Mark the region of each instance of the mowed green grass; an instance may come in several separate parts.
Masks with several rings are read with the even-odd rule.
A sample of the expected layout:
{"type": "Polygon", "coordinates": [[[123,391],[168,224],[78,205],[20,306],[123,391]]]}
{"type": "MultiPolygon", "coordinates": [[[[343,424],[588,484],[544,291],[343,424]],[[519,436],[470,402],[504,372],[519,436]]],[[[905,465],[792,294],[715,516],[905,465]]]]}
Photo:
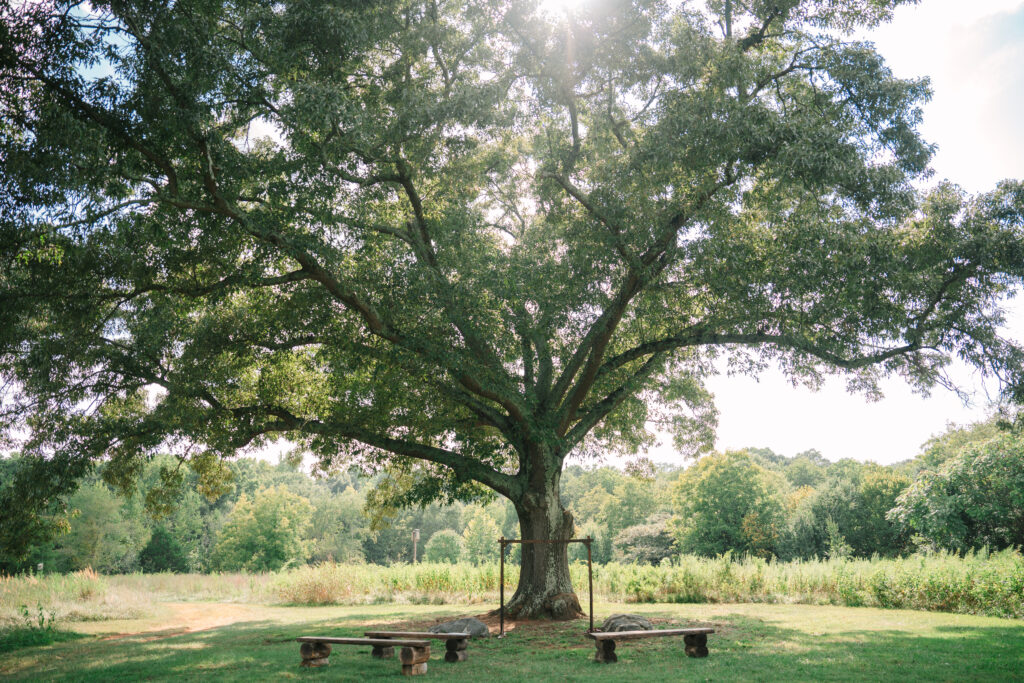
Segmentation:
{"type": "MultiPolygon", "coordinates": [[[[626,611],[644,614],[662,628],[709,624],[717,632],[709,638],[710,657],[703,659],[686,658],[681,638],[661,638],[619,643],[617,664],[594,663],[592,642],[583,636],[587,621],[521,623],[504,638],[471,641],[467,662],[452,665],[443,661],[443,644],[435,642],[426,677],[460,681],[572,681],[777,680],[794,681],[889,680],[914,681],[1021,680],[1024,676],[1024,623],[1012,620],[940,613],[827,606],[734,604],[700,605],[632,605],[597,603],[597,622],[611,613],[626,611]]],[[[365,646],[335,646],[328,668],[301,669],[296,635],[360,636],[367,628],[420,628],[457,615],[480,613],[480,606],[418,606],[396,605],[306,608],[191,603],[189,610],[237,622],[185,633],[172,605],[158,611],[160,615],[146,620],[71,624],[72,629],[91,634],[88,638],[9,652],[0,660],[0,676],[14,680],[168,680],[209,679],[246,682],[285,679],[316,681],[398,680],[401,675],[398,660],[374,660],[365,646]],[[110,636],[139,631],[138,635],[110,636]]]]}

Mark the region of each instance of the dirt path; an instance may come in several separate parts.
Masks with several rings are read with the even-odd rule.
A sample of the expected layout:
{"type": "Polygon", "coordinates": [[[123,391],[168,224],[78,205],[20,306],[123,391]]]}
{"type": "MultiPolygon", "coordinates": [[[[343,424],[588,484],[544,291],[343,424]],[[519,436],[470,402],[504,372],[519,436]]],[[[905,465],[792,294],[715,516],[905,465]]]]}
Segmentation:
{"type": "MultiPolygon", "coordinates": [[[[319,620],[343,617],[352,624],[378,627],[384,625],[393,630],[422,630],[433,624],[463,616],[458,614],[439,615],[428,612],[410,619],[407,613],[393,616],[383,613],[377,618],[352,620],[341,613],[362,608],[342,607],[333,608],[317,607],[279,607],[230,603],[194,602],[160,602],[156,606],[159,612],[143,619],[121,621],[100,631],[94,627],[102,626],[103,622],[77,624],[79,630],[96,634],[102,640],[130,638],[148,641],[217,628],[243,622],[266,621],[301,624],[311,619],[319,620]]],[[[486,623],[493,635],[499,633],[498,616],[490,614],[479,614],[475,616],[486,623]]],[[[508,619],[505,624],[506,633],[516,628],[517,622],[508,619]]],[[[534,622],[521,622],[521,626],[534,622]]]]}
{"type": "Polygon", "coordinates": [[[239,622],[265,618],[258,606],[254,606],[226,603],[160,603],[166,614],[160,617],[161,627],[155,630],[149,629],[133,632],[118,633],[105,636],[101,639],[106,640],[137,636],[149,636],[146,640],[169,637],[185,633],[206,630],[239,622]]]}

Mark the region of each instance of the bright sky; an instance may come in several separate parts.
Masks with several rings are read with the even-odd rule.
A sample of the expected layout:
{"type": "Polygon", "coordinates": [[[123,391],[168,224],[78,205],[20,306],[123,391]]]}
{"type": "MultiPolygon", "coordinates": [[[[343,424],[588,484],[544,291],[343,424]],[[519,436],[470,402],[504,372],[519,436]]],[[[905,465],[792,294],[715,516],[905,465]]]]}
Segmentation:
{"type": "MultiPolygon", "coordinates": [[[[898,9],[893,23],[868,34],[898,77],[930,76],[935,97],[924,109],[923,136],[939,146],[933,162],[936,181],[946,178],[973,192],[991,189],[1002,178],[1024,178],[1024,19],[1024,0],[923,0],[920,5],[898,9]]],[[[709,383],[720,412],[717,449],[763,446],[788,456],[814,447],[832,461],[848,457],[886,464],[913,457],[927,438],[943,431],[949,421],[961,424],[984,418],[987,398],[978,379],[963,367],[956,375],[975,389],[974,405],[965,406],[954,394],[937,388],[928,399],[914,394],[898,379],[885,382],[885,399],[871,404],[861,396],[846,394],[842,380],[831,381],[819,392],[793,387],[777,372],[764,373],[759,381],[740,377],[717,377],[709,383]]],[[[1005,334],[1013,339],[1024,339],[1024,299],[1013,300],[1005,334]]],[[[668,447],[651,454],[657,460],[676,461],[668,447]]]]}

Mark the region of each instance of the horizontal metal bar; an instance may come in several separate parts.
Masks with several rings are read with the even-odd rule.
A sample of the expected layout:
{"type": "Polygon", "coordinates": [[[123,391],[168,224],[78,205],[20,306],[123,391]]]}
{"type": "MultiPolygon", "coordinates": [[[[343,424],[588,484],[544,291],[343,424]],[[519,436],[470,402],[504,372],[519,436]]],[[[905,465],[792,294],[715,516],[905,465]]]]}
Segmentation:
{"type": "Polygon", "coordinates": [[[592,543],[593,539],[589,538],[579,539],[575,538],[571,539],[533,540],[529,539],[500,539],[498,543],[505,545],[517,543],[522,544],[567,543],[578,542],[588,544],[592,543]]]}

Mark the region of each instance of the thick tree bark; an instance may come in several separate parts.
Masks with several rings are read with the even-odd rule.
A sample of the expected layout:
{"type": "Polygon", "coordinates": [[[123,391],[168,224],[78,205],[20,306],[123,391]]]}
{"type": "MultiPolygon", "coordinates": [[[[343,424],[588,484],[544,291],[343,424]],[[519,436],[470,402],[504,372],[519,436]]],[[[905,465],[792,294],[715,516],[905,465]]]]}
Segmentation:
{"type": "MultiPolygon", "coordinates": [[[[568,565],[568,543],[523,543],[522,548],[520,577],[516,592],[506,605],[506,616],[513,618],[549,618],[565,620],[576,618],[583,615],[578,599],[573,590],[568,565]]],[[[538,476],[522,498],[513,501],[518,514],[522,539],[542,541],[569,539],[573,537],[574,525],[571,513],[562,506],[559,495],[560,461],[555,468],[544,468],[546,476],[538,476]]]]}

